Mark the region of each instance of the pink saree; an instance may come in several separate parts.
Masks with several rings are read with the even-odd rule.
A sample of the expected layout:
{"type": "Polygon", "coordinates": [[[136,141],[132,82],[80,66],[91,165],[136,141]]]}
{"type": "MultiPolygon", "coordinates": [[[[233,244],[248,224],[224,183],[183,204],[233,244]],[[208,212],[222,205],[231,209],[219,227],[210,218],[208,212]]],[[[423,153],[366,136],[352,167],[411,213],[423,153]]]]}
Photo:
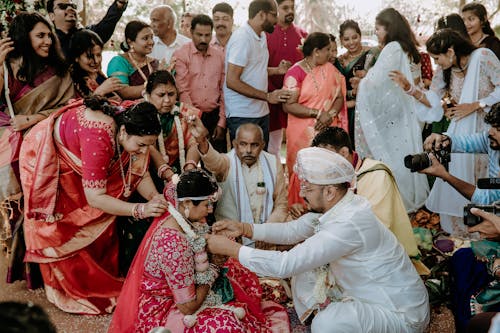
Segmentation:
{"type": "MultiPolygon", "coordinates": [[[[83,186],[105,187],[108,195],[123,200],[123,184],[118,159],[113,160],[114,151],[113,146],[114,139],[112,126],[99,122],[82,120],[81,114],[85,109],[81,99],[53,114],[32,128],[25,138],[20,153],[20,174],[25,198],[24,217],[24,227],[26,246],[25,261],[39,263],[48,299],[63,311],[82,314],[96,314],[112,312],[124,280],[118,277],[118,240],[114,223],[116,217],[91,206],[86,201],[83,186]],[[89,155],[94,154],[103,160],[110,161],[109,165],[94,165],[90,166],[85,151],[88,147],[89,155]],[[71,142],[63,142],[65,126],[73,131],[83,133],[71,142]],[[101,177],[106,174],[106,179],[87,179],[90,175],[89,170],[97,174],[102,169],[101,177]],[[91,140],[93,144],[83,143],[91,140]],[[99,149],[107,146],[111,149],[99,149]]],[[[137,186],[148,168],[149,154],[136,155],[131,161],[129,154],[125,152],[120,157],[124,166],[130,165],[130,172],[125,172],[133,189],[137,186]]]]}
{"type": "MultiPolygon", "coordinates": [[[[331,126],[339,126],[348,132],[348,121],[347,110],[345,101],[346,91],[345,79],[335,67],[330,63],[314,67],[311,73],[306,73],[298,62],[290,68],[285,77],[283,89],[294,90],[299,92],[298,103],[308,108],[329,111],[334,100],[340,95],[344,97],[344,104],[338,115],[333,120],[331,126]]],[[[287,161],[287,167],[289,175],[289,184],[288,201],[289,205],[296,203],[303,203],[303,199],[299,197],[299,182],[293,170],[297,152],[303,148],[309,147],[314,136],[318,133],[313,129],[317,119],[309,118],[299,118],[290,114],[288,116],[288,126],[286,131],[287,161]]]]}

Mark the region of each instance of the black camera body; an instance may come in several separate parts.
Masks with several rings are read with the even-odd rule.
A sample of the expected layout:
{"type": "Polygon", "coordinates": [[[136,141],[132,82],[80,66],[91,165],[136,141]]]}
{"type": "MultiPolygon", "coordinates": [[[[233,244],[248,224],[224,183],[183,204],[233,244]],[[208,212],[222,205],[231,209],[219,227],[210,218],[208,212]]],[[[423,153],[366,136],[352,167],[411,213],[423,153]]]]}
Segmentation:
{"type": "MultiPolygon", "coordinates": [[[[431,166],[432,164],[431,160],[428,153],[424,152],[419,154],[411,155],[407,155],[404,159],[404,164],[406,168],[410,169],[411,172],[419,171],[427,168],[431,166]]],[[[451,160],[451,145],[438,150],[433,149],[433,153],[439,162],[448,170],[449,163],[451,160]]]]}
{"type": "Polygon", "coordinates": [[[470,208],[477,208],[490,213],[500,216],[500,202],[496,202],[491,205],[485,205],[469,204],[464,207],[464,224],[467,226],[472,227],[484,221],[478,216],[472,214],[470,210],[472,209],[470,208]]]}

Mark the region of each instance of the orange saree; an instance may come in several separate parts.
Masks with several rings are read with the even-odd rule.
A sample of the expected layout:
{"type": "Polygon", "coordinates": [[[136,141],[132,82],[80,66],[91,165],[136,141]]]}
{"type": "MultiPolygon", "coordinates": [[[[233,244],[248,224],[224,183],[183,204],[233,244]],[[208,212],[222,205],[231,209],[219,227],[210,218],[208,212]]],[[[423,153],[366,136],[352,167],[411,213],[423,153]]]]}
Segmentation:
{"type": "MultiPolygon", "coordinates": [[[[48,299],[62,310],[70,313],[91,314],[110,313],[115,305],[124,280],[118,277],[118,241],[115,224],[115,217],[89,205],[86,200],[83,183],[87,188],[90,181],[84,178],[89,166],[84,154],[76,151],[75,147],[94,149],[108,145],[109,149],[94,151],[97,156],[100,152],[109,165],[94,166],[95,170],[102,169],[105,176],[104,182],[107,194],[116,198],[123,199],[123,181],[121,176],[119,158],[113,159],[114,151],[114,130],[107,129],[98,122],[82,121],[81,113],[85,108],[81,99],[55,113],[32,128],[25,138],[20,153],[20,177],[25,197],[24,226],[26,246],[25,261],[39,263],[48,299]],[[87,137],[80,135],[70,143],[63,144],[62,124],[77,132],[98,134],[92,144],[83,145],[87,137]]],[[[119,157],[124,165],[130,167],[125,172],[132,188],[136,187],[147,170],[149,155],[137,155],[132,158],[125,152],[119,157]]],[[[103,184],[96,180],[94,184],[103,184]]]]}
{"type": "MultiPolygon", "coordinates": [[[[320,110],[329,111],[334,100],[341,94],[345,100],[342,108],[338,114],[333,120],[331,126],[339,126],[348,132],[348,121],[347,110],[345,101],[346,91],[345,79],[340,73],[332,64],[328,63],[314,67],[311,72],[308,73],[297,63],[290,68],[285,77],[283,88],[294,91],[298,91],[298,103],[306,107],[320,110]]],[[[289,183],[288,202],[289,206],[296,203],[303,203],[302,199],[299,195],[299,182],[293,170],[297,152],[303,148],[309,147],[316,133],[314,127],[317,119],[311,118],[299,118],[289,113],[288,118],[288,124],[286,132],[287,160],[287,165],[289,176],[289,183]]]]}

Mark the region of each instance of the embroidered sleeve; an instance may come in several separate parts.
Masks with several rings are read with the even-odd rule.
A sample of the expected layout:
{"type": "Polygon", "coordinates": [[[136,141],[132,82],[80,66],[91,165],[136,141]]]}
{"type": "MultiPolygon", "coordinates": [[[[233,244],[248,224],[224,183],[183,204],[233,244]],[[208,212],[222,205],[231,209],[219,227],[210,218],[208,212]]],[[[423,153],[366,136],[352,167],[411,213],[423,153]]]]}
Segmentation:
{"type": "MultiPolygon", "coordinates": [[[[485,97],[480,100],[488,106],[488,108],[484,111],[489,111],[489,107],[500,101],[500,62],[494,53],[487,49],[481,49],[480,76],[481,80],[488,80],[491,85],[494,89],[485,97]]],[[[479,96],[483,96],[489,92],[485,92],[479,91],[479,96]]],[[[490,87],[490,84],[484,86],[490,87]]],[[[480,90],[482,85],[480,83],[480,90]]]]}
{"type": "Polygon", "coordinates": [[[113,136],[111,136],[104,123],[100,123],[103,127],[93,128],[83,128],[80,135],[81,145],[82,175],[82,183],[84,188],[97,189],[106,188],[108,169],[111,163],[111,160],[114,154],[113,136]]]}
{"type": "Polygon", "coordinates": [[[163,237],[158,242],[159,252],[161,262],[161,266],[168,284],[174,297],[174,302],[181,304],[188,302],[194,299],[196,290],[194,282],[194,264],[193,253],[186,238],[179,233],[173,232],[171,237],[163,237]]]}
{"type": "Polygon", "coordinates": [[[306,75],[305,71],[298,65],[297,64],[293,66],[287,71],[287,72],[284,78],[284,82],[283,87],[284,89],[293,90],[300,90],[303,81],[306,75]]]}

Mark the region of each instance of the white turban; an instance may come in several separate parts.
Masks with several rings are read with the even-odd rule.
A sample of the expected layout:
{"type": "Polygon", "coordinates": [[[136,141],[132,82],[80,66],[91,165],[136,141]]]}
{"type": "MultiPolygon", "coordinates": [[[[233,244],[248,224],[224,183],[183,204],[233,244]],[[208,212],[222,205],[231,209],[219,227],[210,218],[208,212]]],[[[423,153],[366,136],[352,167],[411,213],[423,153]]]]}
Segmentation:
{"type": "Polygon", "coordinates": [[[355,176],[355,170],[350,162],[340,155],[327,149],[316,147],[310,147],[298,150],[294,171],[300,180],[304,180],[312,184],[321,185],[326,185],[346,183],[354,184],[355,176]]]}

